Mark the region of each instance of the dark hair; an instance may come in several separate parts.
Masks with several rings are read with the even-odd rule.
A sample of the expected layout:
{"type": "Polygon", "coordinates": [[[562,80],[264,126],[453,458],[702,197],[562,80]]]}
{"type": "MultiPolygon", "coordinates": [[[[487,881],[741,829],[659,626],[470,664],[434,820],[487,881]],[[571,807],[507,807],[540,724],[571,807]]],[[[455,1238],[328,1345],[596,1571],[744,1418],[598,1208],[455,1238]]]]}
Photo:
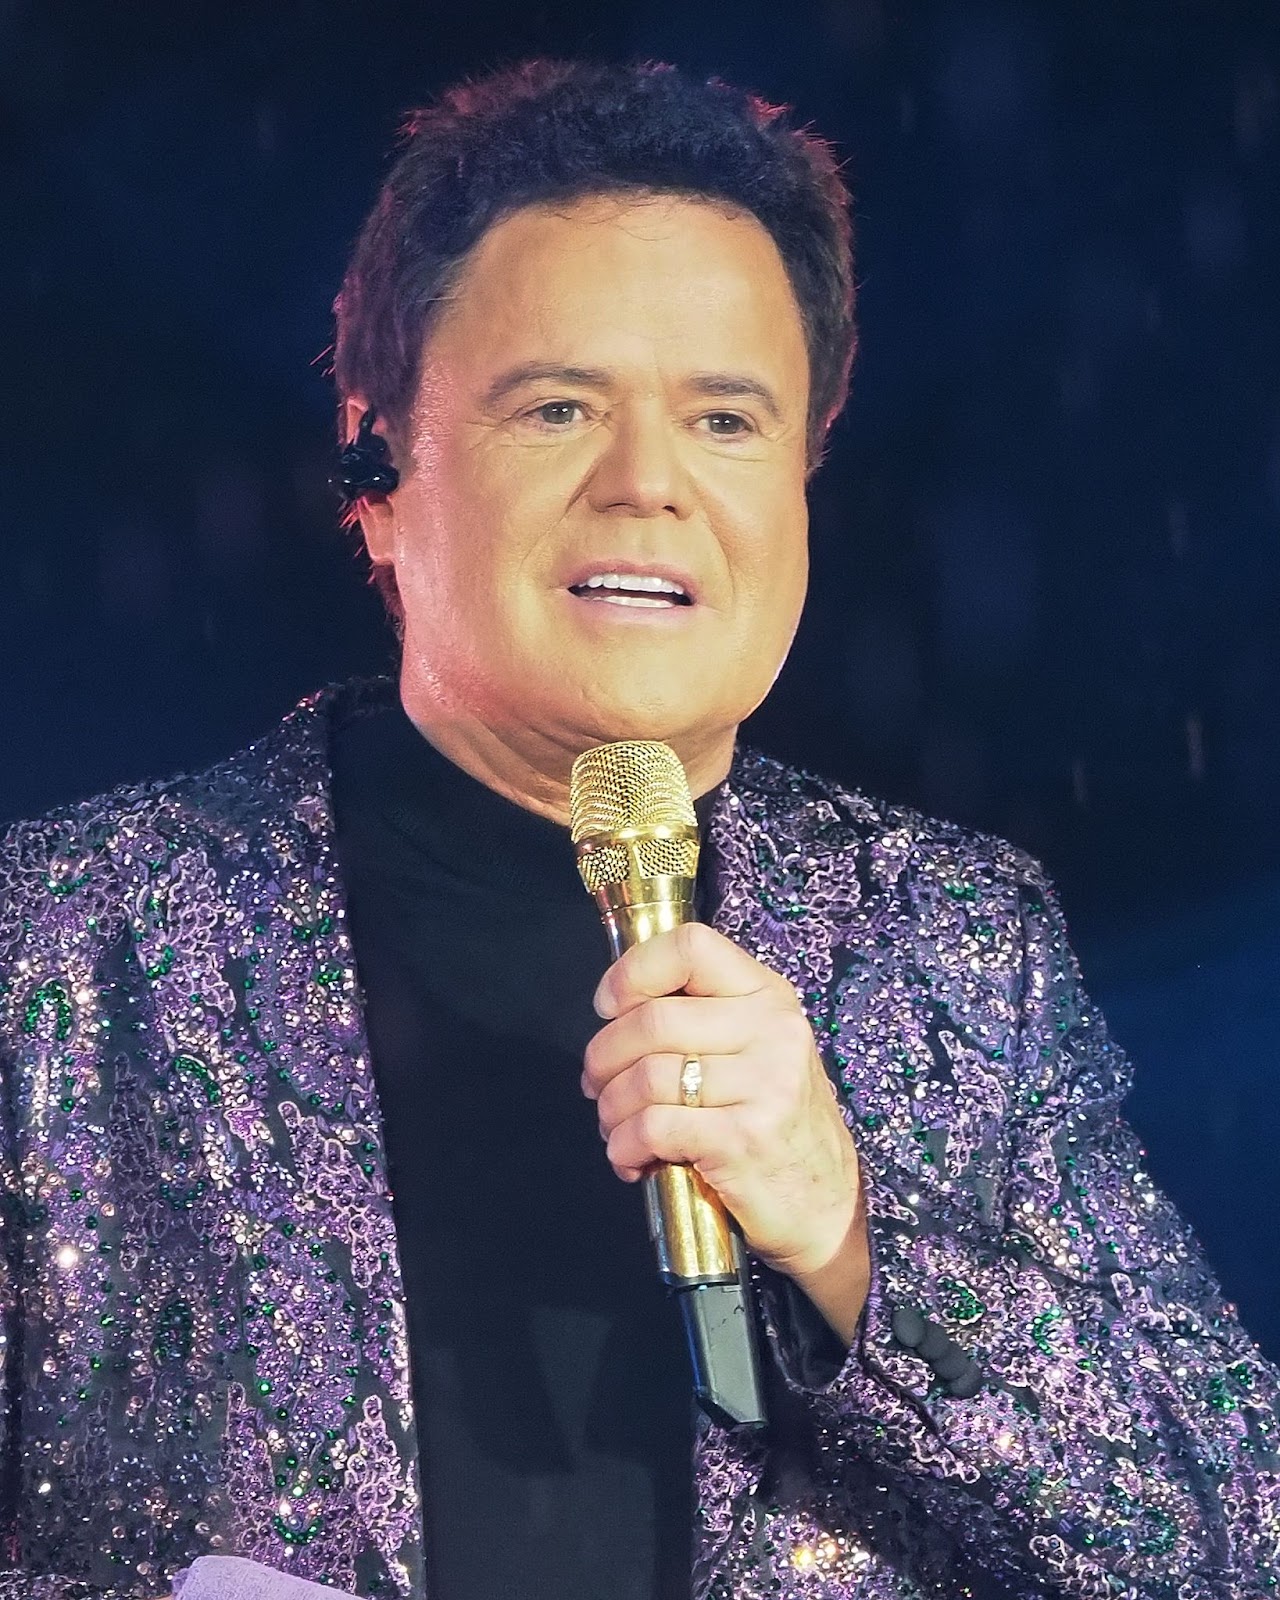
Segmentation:
{"type": "Polygon", "coordinates": [[[811,377],[806,449],[811,470],[819,463],[828,428],[844,402],[855,345],[849,199],[830,145],[791,123],[788,111],[717,80],[702,83],[669,66],[533,60],[450,89],[434,104],[411,114],[404,127],[403,146],[359,235],[335,308],[337,323],[334,364],[340,396],[359,394],[385,419],[394,438],[405,429],[417,390],[423,349],[434,312],[455,285],[468,255],[490,226],[525,205],[627,191],[680,194],[728,203],[754,215],[774,238],[799,305],[811,377]]]}

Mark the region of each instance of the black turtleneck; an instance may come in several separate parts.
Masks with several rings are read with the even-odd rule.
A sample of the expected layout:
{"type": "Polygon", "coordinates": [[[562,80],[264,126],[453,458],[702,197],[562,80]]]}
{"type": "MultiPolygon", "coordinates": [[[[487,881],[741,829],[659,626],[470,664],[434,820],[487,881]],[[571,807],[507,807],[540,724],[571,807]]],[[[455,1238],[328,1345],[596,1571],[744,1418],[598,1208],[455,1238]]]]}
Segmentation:
{"type": "MultiPolygon", "coordinates": [[[[431,1600],[676,1600],[689,1594],[691,1383],[677,1312],[658,1282],[638,1188],[621,1183],[607,1164],[592,1105],[578,1087],[583,1050],[600,1025],[590,1001],[609,954],[594,905],[578,880],[567,830],[503,799],[445,759],[419,734],[398,704],[339,727],[332,748],[337,836],[385,1130],[408,1307],[414,1398],[421,1447],[431,1600]]],[[[711,796],[697,806],[704,825],[711,796]]]]}

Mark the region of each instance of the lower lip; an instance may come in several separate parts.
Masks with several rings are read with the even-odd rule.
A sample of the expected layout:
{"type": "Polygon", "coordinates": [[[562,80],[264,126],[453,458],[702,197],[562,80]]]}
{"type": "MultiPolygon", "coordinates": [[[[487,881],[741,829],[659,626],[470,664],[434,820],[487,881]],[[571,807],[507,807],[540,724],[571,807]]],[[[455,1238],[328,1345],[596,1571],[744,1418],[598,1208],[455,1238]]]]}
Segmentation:
{"type": "Polygon", "coordinates": [[[564,592],[580,613],[592,612],[608,622],[628,624],[670,625],[686,620],[698,609],[695,604],[661,603],[627,597],[605,598],[586,598],[565,590],[564,592]]]}

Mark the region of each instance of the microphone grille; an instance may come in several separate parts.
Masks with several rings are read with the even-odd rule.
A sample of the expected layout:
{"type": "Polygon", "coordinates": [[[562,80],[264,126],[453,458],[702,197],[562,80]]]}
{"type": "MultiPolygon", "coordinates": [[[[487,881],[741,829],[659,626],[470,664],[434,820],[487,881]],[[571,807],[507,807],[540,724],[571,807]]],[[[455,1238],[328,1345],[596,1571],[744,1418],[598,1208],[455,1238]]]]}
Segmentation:
{"type": "Polygon", "coordinates": [[[675,752],[665,743],[646,741],[618,741],[588,749],[574,761],[570,782],[571,835],[575,845],[595,842],[579,851],[578,868],[589,891],[605,883],[625,881],[628,877],[695,876],[698,856],[697,818],[684,769],[675,752]],[[630,848],[621,840],[611,845],[606,836],[624,833],[630,835],[630,848]]]}
{"type": "Polygon", "coordinates": [[[648,741],[621,741],[599,745],[582,753],[573,764],[570,781],[571,831],[574,843],[592,835],[651,825],[696,825],[696,815],[683,766],[674,751],[664,743],[648,741]]]}

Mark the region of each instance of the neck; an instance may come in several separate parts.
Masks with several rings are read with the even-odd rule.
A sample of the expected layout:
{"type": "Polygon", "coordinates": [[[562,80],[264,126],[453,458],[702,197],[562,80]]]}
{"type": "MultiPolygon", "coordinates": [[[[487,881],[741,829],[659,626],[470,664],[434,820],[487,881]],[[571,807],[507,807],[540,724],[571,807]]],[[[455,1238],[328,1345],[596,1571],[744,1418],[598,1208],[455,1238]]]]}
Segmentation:
{"type": "MultiPolygon", "coordinates": [[[[495,727],[477,717],[442,705],[401,677],[400,692],[406,715],[433,747],[461,770],[513,803],[568,828],[570,819],[570,774],[573,762],[582,751],[606,740],[601,737],[565,735],[561,737],[529,727],[495,727]]],[[[718,786],[729,773],[737,728],[730,728],[705,737],[673,737],[667,741],[683,763],[694,800],[718,786]]]]}

